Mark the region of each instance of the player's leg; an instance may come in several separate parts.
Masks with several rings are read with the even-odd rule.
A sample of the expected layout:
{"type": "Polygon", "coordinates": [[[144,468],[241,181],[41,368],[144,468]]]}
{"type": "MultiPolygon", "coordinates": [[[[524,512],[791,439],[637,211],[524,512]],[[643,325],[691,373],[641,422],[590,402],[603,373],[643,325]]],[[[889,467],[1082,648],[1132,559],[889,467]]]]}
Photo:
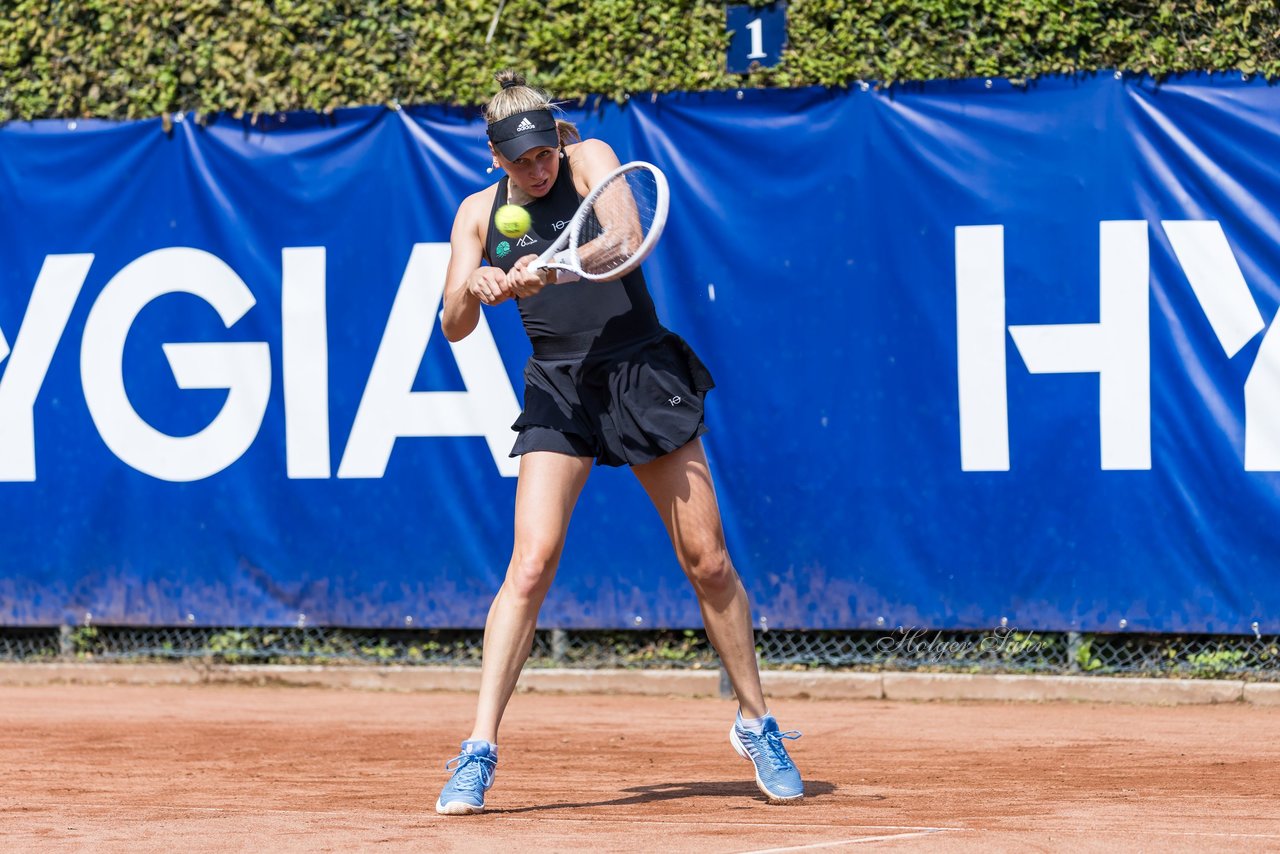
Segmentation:
{"type": "Polygon", "coordinates": [[[539,609],[550,587],[560,558],[572,511],[591,470],[593,459],[540,451],[522,455],[515,503],[515,528],[513,552],[504,581],[489,610],[484,637],[481,684],[473,737],[496,741],[503,712],[513,692],[521,670],[531,650],[539,609]]]}
{"type": "Polygon", "coordinates": [[[437,803],[437,812],[444,814],[474,814],[484,811],[484,792],[492,785],[497,759],[497,734],[501,719],[531,648],[539,609],[555,575],[572,511],[590,471],[593,459],[542,451],[522,454],[516,496],[514,549],[504,581],[490,608],[484,634],[481,682],[475,724],[458,757],[449,764],[456,766],[437,803]]]}
{"type": "Polygon", "coordinates": [[[632,469],[663,518],[681,566],[695,588],[708,637],[719,655],[740,703],[740,715],[730,733],[734,749],[755,764],[757,784],[772,803],[794,802],[803,796],[803,783],[781,740],[798,737],[798,733],[782,733],[766,707],[757,666],[748,597],[728,553],[710,471],[700,439],[696,439],[676,451],[632,469]]]}
{"type": "Polygon", "coordinates": [[[719,654],[745,716],[760,718],[767,712],[758,672],[748,597],[728,554],[712,480],[700,439],[696,439],[683,447],[654,461],[632,469],[657,509],[670,536],[679,562],[695,589],[709,639],[719,654]]]}

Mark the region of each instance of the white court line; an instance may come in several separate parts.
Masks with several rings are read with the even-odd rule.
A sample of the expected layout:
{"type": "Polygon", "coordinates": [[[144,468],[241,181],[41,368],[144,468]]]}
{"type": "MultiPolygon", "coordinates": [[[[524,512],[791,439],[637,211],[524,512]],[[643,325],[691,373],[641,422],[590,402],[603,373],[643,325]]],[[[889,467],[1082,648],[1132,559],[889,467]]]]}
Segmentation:
{"type": "Polygon", "coordinates": [[[1268,834],[1257,834],[1230,832],[1194,831],[1165,831],[1170,835],[1202,836],[1261,839],[1280,839],[1280,833],[1268,834]]]}
{"type": "Polygon", "coordinates": [[[878,842],[926,836],[943,831],[947,829],[928,829],[918,832],[913,832],[865,837],[856,837],[849,839],[778,848],[752,850],[743,854],[782,854],[782,852],[793,852],[814,850],[822,848],[878,842]]]}

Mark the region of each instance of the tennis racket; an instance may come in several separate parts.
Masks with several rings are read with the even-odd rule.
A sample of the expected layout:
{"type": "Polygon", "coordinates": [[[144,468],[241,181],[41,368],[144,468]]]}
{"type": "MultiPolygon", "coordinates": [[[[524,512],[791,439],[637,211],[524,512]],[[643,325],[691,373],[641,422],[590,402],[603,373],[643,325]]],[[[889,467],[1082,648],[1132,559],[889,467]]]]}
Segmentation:
{"type": "Polygon", "coordinates": [[[583,200],[569,223],[554,243],[529,265],[529,272],[536,272],[543,268],[556,270],[559,281],[571,280],[564,273],[594,282],[617,279],[636,269],[654,247],[666,223],[669,203],[669,192],[666,178],[656,166],[642,161],[632,161],[617,168],[598,183],[583,200]]]}

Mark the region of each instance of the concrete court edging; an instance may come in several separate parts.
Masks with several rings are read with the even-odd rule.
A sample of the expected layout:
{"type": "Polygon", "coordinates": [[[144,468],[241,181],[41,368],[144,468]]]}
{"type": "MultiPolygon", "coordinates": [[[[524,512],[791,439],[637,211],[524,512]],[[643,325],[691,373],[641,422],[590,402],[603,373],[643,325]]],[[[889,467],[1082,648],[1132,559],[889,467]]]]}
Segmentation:
{"type": "Polygon", "coordinates": [[[903,700],[1087,701],[1156,705],[1212,704],[1245,701],[1245,682],[1237,680],[1195,680],[1148,678],[1027,675],[1008,674],[884,673],[884,699],[903,700]]]}
{"type": "Polygon", "coordinates": [[[1245,683],[1243,691],[1243,701],[1256,705],[1280,706],[1280,683],[1245,683]]]}
{"type": "MultiPolygon", "coordinates": [[[[769,697],[803,699],[944,701],[971,700],[1040,702],[1063,701],[1172,705],[1242,702],[1280,707],[1280,683],[1248,683],[1238,680],[1190,680],[1150,678],[999,674],[778,671],[765,670],[761,677],[769,697]]],[[[201,662],[149,663],[52,662],[0,664],[0,686],[74,684],[198,685],[203,684],[285,685],[365,690],[418,691],[476,691],[479,684],[479,668],[412,666],[227,665],[201,662]]],[[[719,670],[597,670],[536,668],[524,670],[518,688],[521,692],[671,696],[717,696],[721,690],[719,670]]]]}

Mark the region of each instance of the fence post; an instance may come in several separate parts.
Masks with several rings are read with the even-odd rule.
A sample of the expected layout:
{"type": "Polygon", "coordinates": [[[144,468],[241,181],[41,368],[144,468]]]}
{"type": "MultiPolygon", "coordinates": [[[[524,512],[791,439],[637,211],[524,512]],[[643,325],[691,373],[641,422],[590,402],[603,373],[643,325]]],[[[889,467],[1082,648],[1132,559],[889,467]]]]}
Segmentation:
{"type": "Polygon", "coordinates": [[[63,659],[68,660],[74,657],[74,646],[72,640],[72,628],[68,625],[64,624],[59,626],[59,657],[63,659]]]}
{"type": "Polygon", "coordinates": [[[563,629],[558,628],[551,630],[551,657],[553,661],[558,664],[563,663],[567,656],[568,643],[567,642],[567,632],[563,629]]]}
{"type": "Polygon", "coordinates": [[[1068,670],[1073,673],[1080,672],[1079,653],[1082,646],[1082,635],[1078,632],[1068,632],[1067,640],[1068,670]]]}
{"type": "Polygon", "coordinates": [[[729,678],[728,673],[722,662],[720,667],[719,688],[719,695],[721,699],[732,699],[734,695],[731,682],[729,678]]]}

